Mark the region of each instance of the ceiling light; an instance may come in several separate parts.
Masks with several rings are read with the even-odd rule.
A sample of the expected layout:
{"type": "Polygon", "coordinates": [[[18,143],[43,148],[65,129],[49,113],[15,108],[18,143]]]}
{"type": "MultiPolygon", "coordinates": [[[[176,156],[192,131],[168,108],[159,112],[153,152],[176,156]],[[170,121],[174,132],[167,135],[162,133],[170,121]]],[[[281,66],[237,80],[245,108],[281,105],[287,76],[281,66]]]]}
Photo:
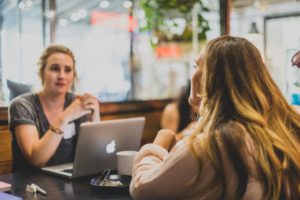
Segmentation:
{"type": "Polygon", "coordinates": [[[67,19],[63,18],[59,19],[59,25],[63,27],[67,25],[68,23],[67,19]]]}
{"type": "Polygon", "coordinates": [[[138,19],[142,19],[140,20],[145,19],[145,12],[142,10],[141,10],[137,12],[137,15],[138,19]]]}
{"type": "Polygon", "coordinates": [[[19,3],[19,8],[21,9],[25,9],[26,5],[23,1],[19,3]]]}
{"type": "Polygon", "coordinates": [[[153,36],[151,39],[152,43],[154,44],[158,44],[159,40],[156,36],[153,36]]]}
{"type": "Polygon", "coordinates": [[[26,6],[29,7],[31,7],[33,3],[31,0],[27,0],[26,2],[26,6]]]}
{"type": "Polygon", "coordinates": [[[87,11],[84,9],[80,9],[78,12],[79,17],[82,19],[86,17],[87,17],[87,11]]]}
{"type": "Polygon", "coordinates": [[[105,8],[109,7],[110,4],[109,1],[105,0],[104,1],[100,1],[99,7],[100,6],[101,8],[105,8]]]}
{"type": "Polygon", "coordinates": [[[53,10],[49,10],[45,12],[45,16],[48,18],[53,18],[55,15],[55,11],[53,10]]]}
{"type": "Polygon", "coordinates": [[[258,9],[262,11],[263,11],[267,9],[269,4],[268,1],[264,0],[255,0],[254,2],[254,6],[258,9]]]}
{"type": "Polygon", "coordinates": [[[139,22],[139,26],[142,28],[147,27],[147,23],[146,20],[143,20],[139,22]]]}
{"type": "Polygon", "coordinates": [[[259,33],[256,22],[252,22],[251,25],[249,33],[252,34],[258,34],[259,33]]]}
{"type": "Polygon", "coordinates": [[[79,21],[80,19],[79,14],[76,12],[75,12],[71,14],[70,19],[75,22],[79,21]]]}
{"type": "Polygon", "coordinates": [[[128,8],[132,7],[132,2],[128,0],[124,2],[123,3],[124,8],[128,8]]]}

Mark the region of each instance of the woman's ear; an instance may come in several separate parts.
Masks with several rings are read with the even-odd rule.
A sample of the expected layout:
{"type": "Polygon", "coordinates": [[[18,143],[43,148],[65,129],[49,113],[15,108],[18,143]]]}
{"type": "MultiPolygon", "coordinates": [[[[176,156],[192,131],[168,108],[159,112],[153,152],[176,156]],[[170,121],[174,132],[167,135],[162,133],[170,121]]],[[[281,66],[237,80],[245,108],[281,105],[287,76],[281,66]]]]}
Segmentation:
{"type": "Polygon", "coordinates": [[[192,106],[199,107],[201,100],[201,96],[200,91],[202,90],[201,85],[201,77],[199,73],[200,73],[198,68],[198,71],[196,72],[195,73],[191,80],[191,89],[190,93],[189,102],[192,106]]]}
{"type": "Polygon", "coordinates": [[[300,51],[296,52],[293,56],[291,61],[292,65],[292,66],[296,66],[296,67],[300,68],[300,51]]]}
{"type": "Polygon", "coordinates": [[[43,73],[40,75],[42,87],[44,84],[44,77],[43,73]]]}

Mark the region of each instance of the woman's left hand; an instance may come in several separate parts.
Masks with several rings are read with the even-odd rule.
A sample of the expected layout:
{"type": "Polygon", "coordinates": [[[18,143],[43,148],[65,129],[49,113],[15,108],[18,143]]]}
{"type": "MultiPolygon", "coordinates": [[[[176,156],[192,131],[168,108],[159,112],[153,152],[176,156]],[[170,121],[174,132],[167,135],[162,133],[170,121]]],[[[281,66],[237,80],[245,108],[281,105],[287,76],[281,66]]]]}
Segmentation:
{"type": "Polygon", "coordinates": [[[83,94],[85,95],[79,96],[79,97],[81,101],[81,105],[84,109],[88,109],[91,110],[91,121],[99,121],[100,119],[100,105],[98,99],[94,96],[88,93],[83,94]]]}
{"type": "Polygon", "coordinates": [[[176,144],[176,139],[175,132],[170,129],[163,129],[159,131],[153,143],[158,145],[164,148],[168,151],[176,144]]]}

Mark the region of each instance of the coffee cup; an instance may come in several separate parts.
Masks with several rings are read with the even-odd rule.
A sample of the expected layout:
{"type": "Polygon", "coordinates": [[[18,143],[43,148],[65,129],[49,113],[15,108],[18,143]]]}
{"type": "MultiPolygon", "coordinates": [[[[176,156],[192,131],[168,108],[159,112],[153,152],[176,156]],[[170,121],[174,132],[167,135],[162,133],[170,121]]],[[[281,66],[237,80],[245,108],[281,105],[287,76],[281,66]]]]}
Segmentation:
{"type": "Polygon", "coordinates": [[[131,176],[132,174],[134,160],[138,152],[136,151],[120,151],[116,153],[117,157],[117,166],[118,174],[123,175],[127,175],[131,176]]]}

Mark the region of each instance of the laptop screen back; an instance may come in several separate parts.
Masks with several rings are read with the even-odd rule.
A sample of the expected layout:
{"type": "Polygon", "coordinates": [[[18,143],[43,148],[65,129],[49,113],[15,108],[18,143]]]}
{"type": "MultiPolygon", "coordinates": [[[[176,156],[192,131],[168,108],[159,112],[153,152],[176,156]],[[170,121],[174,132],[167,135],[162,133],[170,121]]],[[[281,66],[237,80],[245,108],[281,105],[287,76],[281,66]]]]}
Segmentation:
{"type": "Polygon", "coordinates": [[[114,120],[95,122],[89,122],[81,124],[79,132],[78,141],[75,154],[74,162],[73,177],[81,176],[98,173],[105,169],[105,168],[116,169],[116,152],[124,150],[139,150],[141,143],[142,136],[144,127],[145,119],[144,117],[140,117],[136,118],[130,118],[114,120]]]}

